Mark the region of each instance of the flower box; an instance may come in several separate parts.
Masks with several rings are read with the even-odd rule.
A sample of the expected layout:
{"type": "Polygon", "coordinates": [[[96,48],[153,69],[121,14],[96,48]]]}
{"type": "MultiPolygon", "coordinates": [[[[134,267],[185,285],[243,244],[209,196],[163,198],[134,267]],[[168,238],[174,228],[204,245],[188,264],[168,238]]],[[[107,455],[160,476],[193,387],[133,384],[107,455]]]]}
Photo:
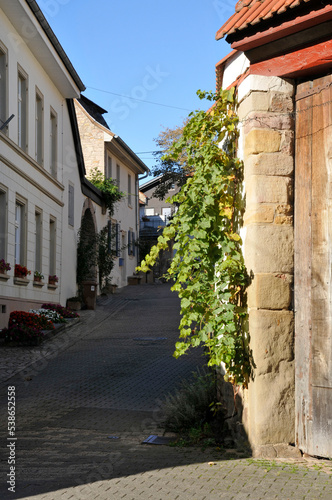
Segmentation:
{"type": "Polygon", "coordinates": [[[34,278],[33,285],[33,286],[38,287],[43,287],[45,283],[39,279],[34,278]]]}
{"type": "Polygon", "coordinates": [[[42,283],[43,278],[44,280],[44,275],[40,272],[39,271],[35,271],[34,274],[34,284],[42,283]]]}
{"type": "Polygon", "coordinates": [[[7,273],[10,269],[11,271],[11,267],[9,263],[8,263],[3,259],[1,259],[0,262],[0,279],[5,279],[3,280],[9,279],[9,275],[8,277],[7,273]]]}
{"type": "Polygon", "coordinates": [[[31,271],[26,268],[28,267],[17,264],[15,264],[15,268],[14,273],[15,278],[25,279],[26,277],[26,276],[31,274],[31,271]]]}
{"type": "Polygon", "coordinates": [[[28,278],[20,277],[14,277],[14,284],[22,286],[27,286],[29,284],[30,280],[26,279],[28,278]]]}

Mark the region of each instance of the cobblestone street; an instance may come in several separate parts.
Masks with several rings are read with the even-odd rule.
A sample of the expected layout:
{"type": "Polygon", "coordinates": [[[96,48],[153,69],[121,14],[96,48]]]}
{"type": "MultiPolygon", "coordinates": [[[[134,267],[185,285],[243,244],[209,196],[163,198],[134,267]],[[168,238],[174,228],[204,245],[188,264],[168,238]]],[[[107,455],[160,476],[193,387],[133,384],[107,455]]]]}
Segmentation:
{"type": "Polygon", "coordinates": [[[199,349],[177,360],[171,356],[178,335],[179,303],[177,296],[171,293],[167,284],[156,284],[127,287],[116,294],[99,301],[96,311],[82,311],[80,322],[62,331],[36,348],[0,348],[1,370],[1,476],[0,499],[69,499],[119,499],[132,500],[141,499],[170,500],[261,499],[332,499],[332,466],[328,461],[302,460],[270,461],[253,459],[247,456],[239,457],[230,450],[221,452],[213,448],[183,448],[141,443],[152,434],[162,435],[160,406],[162,398],[205,361],[199,349]],[[16,484],[15,493],[8,491],[9,455],[7,425],[7,387],[15,387],[16,399],[16,484]]]}

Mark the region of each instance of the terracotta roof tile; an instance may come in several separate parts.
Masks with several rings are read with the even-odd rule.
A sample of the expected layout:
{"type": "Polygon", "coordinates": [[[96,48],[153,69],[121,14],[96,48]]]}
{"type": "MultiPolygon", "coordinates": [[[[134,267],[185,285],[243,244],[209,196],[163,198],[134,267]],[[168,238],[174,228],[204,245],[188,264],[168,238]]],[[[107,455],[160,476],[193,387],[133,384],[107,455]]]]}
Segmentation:
{"type": "Polygon", "coordinates": [[[288,9],[296,7],[312,0],[239,0],[235,7],[235,12],[228,20],[218,31],[216,35],[217,40],[222,38],[227,35],[244,29],[251,25],[255,25],[263,20],[268,19],[276,15],[284,13],[288,9]]]}

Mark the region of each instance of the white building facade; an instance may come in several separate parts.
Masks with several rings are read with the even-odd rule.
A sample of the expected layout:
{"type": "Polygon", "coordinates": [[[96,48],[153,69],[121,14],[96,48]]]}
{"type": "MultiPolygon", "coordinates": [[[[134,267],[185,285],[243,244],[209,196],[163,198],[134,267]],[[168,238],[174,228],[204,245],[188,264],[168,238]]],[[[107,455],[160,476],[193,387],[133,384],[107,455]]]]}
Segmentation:
{"type": "Polygon", "coordinates": [[[77,144],[73,136],[73,113],[69,111],[72,99],[79,96],[84,86],[35,2],[28,0],[1,1],[0,20],[0,226],[0,258],[10,265],[11,270],[0,272],[0,328],[7,326],[10,312],[14,310],[27,310],[47,302],[66,303],[67,298],[76,294],[76,261],[77,233],[80,226],[83,207],[90,205],[96,219],[102,219],[100,194],[84,181],[84,165],[78,165],[77,144]],[[31,273],[24,277],[15,277],[15,265],[26,267],[31,273]],[[41,282],[34,278],[35,271],[43,275],[41,282]],[[55,275],[59,278],[53,285],[48,278],[55,275]],[[94,201],[89,198],[91,190],[94,201]]]}

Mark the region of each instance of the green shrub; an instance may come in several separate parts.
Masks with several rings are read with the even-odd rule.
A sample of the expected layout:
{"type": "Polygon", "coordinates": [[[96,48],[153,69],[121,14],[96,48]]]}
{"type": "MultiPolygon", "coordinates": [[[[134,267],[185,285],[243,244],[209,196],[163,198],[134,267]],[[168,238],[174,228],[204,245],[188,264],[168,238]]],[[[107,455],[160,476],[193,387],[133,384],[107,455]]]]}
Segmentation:
{"type": "Polygon", "coordinates": [[[194,373],[193,379],[189,380],[183,380],[179,388],[174,394],[170,394],[166,397],[163,409],[165,417],[163,424],[166,430],[171,432],[182,433],[198,427],[204,427],[204,424],[211,421],[214,413],[211,409],[211,405],[216,404],[216,387],[214,377],[210,370],[202,369],[194,373]]]}

